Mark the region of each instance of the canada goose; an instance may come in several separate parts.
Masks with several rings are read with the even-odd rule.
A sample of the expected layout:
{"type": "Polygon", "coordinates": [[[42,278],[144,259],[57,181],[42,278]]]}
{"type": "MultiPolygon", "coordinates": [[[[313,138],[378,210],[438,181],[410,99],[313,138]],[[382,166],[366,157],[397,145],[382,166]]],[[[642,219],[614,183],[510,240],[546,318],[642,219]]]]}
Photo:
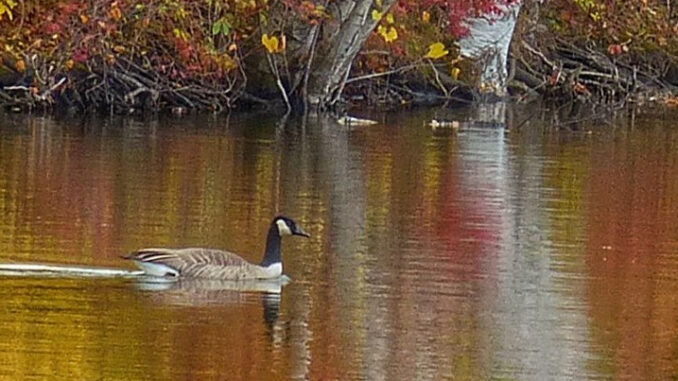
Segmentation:
{"type": "Polygon", "coordinates": [[[288,235],[310,236],[291,219],[283,216],[274,217],[268,232],[266,250],[262,262],[258,265],[249,262],[234,253],[215,249],[199,248],[170,249],[166,248],[148,248],[139,250],[123,257],[134,261],[147,275],[221,279],[225,280],[270,279],[282,276],[281,237],[288,235]]]}

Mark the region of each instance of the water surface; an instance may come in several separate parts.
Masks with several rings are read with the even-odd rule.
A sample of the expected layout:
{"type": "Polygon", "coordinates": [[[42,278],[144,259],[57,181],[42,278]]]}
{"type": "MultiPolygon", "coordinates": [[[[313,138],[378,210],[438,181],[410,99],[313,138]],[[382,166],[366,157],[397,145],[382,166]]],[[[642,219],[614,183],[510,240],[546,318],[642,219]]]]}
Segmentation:
{"type": "Polygon", "coordinates": [[[428,128],[423,122],[433,117],[466,118],[465,111],[428,110],[377,115],[378,126],[346,128],[324,118],[281,122],[275,117],[250,116],[137,119],[64,119],[3,115],[0,122],[0,261],[61,264],[134,269],[118,256],[144,246],[206,246],[231,250],[256,263],[260,260],[270,219],[279,212],[295,218],[313,237],[308,240],[295,237],[284,240],[285,271],[293,280],[279,292],[237,291],[213,282],[148,283],[127,277],[0,276],[0,379],[98,379],[181,380],[185,379],[310,380],[669,379],[678,376],[678,113],[610,118],[607,122],[585,121],[570,125],[559,124],[548,114],[519,110],[506,126],[469,123],[457,130],[428,128]]]}

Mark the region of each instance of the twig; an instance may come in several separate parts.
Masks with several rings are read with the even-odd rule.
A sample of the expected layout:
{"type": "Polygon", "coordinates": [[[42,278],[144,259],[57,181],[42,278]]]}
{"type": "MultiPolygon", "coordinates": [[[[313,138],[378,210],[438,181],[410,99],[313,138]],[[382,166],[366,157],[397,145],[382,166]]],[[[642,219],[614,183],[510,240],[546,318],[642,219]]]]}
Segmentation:
{"type": "Polygon", "coordinates": [[[36,96],[37,99],[43,101],[47,99],[47,96],[52,95],[50,94],[68,80],[67,79],[66,77],[62,77],[58,82],[45,91],[39,95],[36,96]]]}
{"type": "Polygon", "coordinates": [[[291,105],[286,91],[282,83],[277,67],[273,61],[270,53],[266,53],[267,60],[271,71],[276,77],[276,84],[279,89],[287,108],[287,113],[291,112],[291,105]]]}
{"type": "Polygon", "coordinates": [[[422,63],[418,61],[418,62],[408,65],[395,69],[384,72],[374,73],[360,76],[347,79],[346,84],[359,81],[395,74],[412,69],[418,67],[422,65],[422,63]]]}
{"type": "Polygon", "coordinates": [[[427,59],[427,60],[431,67],[434,73],[436,82],[440,89],[444,94],[446,99],[449,98],[449,92],[447,88],[445,87],[440,78],[438,71],[430,59],[427,59]]]}
{"type": "Polygon", "coordinates": [[[527,50],[533,54],[538,56],[539,57],[551,68],[553,68],[557,66],[547,58],[546,58],[544,54],[532,47],[523,40],[521,43],[527,50]]]}

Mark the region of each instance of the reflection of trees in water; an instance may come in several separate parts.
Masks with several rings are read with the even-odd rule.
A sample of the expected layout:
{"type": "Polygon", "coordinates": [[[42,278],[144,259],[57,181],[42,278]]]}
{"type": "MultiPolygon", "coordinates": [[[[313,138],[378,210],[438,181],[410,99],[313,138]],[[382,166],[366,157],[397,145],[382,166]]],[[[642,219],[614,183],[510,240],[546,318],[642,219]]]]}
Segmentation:
{"type": "MultiPolygon", "coordinates": [[[[274,129],[269,122],[199,128],[129,124],[85,131],[38,121],[19,132],[0,131],[0,231],[0,252],[19,259],[120,266],[116,256],[136,247],[201,245],[237,251],[253,261],[259,261],[270,216],[278,212],[292,215],[315,236],[309,241],[284,243],[285,272],[295,277],[283,296],[187,282],[156,292],[125,292],[127,307],[112,311],[105,327],[114,327],[129,314],[137,325],[122,333],[163,345],[180,344],[206,355],[215,351],[227,359],[193,364],[185,353],[165,348],[158,356],[175,367],[227,370],[265,363],[273,357],[285,375],[315,379],[336,379],[347,373],[371,378],[443,378],[448,375],[487,378],[488,372],[516,369],[548,378],[550,365],[574,374],[584,374],[580,361],[586,342],[603,347],[616,340],[622,341],[614,355],[629,360],[635,375],[662,374],[661,360],[643,359],[636,343],[645,343],[670,360],[673,296],[676,288],[668,253],[677,224],[675,135],[658,127],[628,129],[614,134],[614,142],[534,126],[535,121],[504,131],[501,118],[513,118],[505,106],[478,106],[472,120],[457,131],[430,131],[419,126],[341,127],[327,120],[291,121],[274,129]],[[649,317],[633,310],[658,312],[649,317]],[[600,332],[588,332],[592,323],[600,332]]],[[[86,331],[105,336],[104,328],[89,322],[86,331]]],[[[108,310],[107,301],[86,311],[108,310]]],[[[595,362],[608,366],[615,359],[603,358],[595,362]]],[[[30,330],[24,322],[16,330],[30,330]]]]}
{"type": "Polygon", "coordinates": [[[272,342],[279,342],[280,338],[276,336],[276,325],[279,316],[283,287],[289,283],[289,278],[259,281],[229,281],[206,279],[166,279],[149,277],[134,280],[133,284],[136,289],[153,292],[151,298],[156,302],[175,306],[196,307],[223,306],[253,303],[260,299],[262,307],[263,319],[272,342]]]}
{"type": "Polygon", "coordinates": [[[362,157],[360,152],[349,145],[349,131],[327,119],[313,120],[303,122],[301,128],[291,124],[281,133],[279,142],[281,175],[277,177],[281,182],[282,205],[288,210],[297,210],[303,225],[320,234],[285,259],[289,267],[296,269],[298,285],[288,289],[289,319],[285,324],[294,365],[290,376],[297,378],[313,378],[311,366],[313,360],[317,360],[316,372],[324,372],[332,378],[338,377],[348,364],[337,363],[339,353],[327,353],[341,344],[327,340],[327,328],[339,332],[357,332],[350,325],[354,319],[342,315],[352,311],[338,308],[337,300],[349,300],[361,294],[359,289],[363,281],[359,271],[364,233],[364,179],[362,175],[362,157]],[[335,285],[338,280],[342,286],[335,285]]]}

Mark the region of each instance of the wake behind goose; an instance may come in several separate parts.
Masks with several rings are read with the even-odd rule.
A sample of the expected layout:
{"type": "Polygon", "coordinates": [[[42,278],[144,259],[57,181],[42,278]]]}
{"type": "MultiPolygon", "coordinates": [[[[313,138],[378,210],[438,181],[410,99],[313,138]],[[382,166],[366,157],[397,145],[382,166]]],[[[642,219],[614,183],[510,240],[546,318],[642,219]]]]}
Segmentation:
{"type": "Polygon", "coordinates": [[[45,276],[58,277],[62,276],[79,277],[138,277],[144,275],[144,271],[111,268],[91,267],[71,265],[53,264],[29,263],[0,263],[0,275],[11,276],[45,276]]]}

